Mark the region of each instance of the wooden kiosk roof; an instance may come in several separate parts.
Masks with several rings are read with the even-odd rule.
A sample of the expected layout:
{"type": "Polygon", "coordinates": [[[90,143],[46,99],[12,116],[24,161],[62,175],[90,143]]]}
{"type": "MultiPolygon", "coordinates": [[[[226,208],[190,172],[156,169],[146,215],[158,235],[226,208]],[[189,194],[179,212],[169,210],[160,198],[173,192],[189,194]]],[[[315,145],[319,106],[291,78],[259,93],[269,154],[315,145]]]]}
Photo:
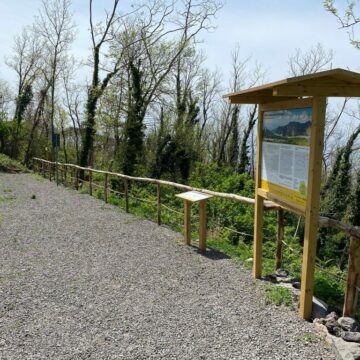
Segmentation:
{"type": "Polygon", "coordinates": [[[235,104],[255,104],[273,102],[293,99],[299,97],[313,96],[336,97],[360,97],[360,73],[358,73],[339,68],[331,70],[316,73],[302,76],[293,77],[240,91],[224,95],[224,98],[228,98],[230,103],[235,104]]]}

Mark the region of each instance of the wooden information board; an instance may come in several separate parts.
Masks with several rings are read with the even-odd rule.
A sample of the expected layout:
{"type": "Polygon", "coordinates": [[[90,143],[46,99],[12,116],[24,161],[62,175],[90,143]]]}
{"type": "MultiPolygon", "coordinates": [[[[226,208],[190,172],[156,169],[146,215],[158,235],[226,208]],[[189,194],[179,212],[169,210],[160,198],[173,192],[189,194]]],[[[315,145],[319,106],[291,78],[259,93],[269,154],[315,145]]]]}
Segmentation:
{"type": "Polygon", "coordinates": [[[301,215],[305,216],[305,227],[301,292],[300,313],[303,318],[311,317],[314,274],[316,253],[317,227],[319,215],[320,185],[321,179],[322,157],[325,117],[325,108],[326,102],[324,97],[315,97],[313,98],[299,99],[267,104],[260,104],[259,111],[257,151],[254,244],[254,254],[253,273],[256,278],[261,277],[262,261],[262,251],[263,203],[264,199],[270,200],[289,210],[301,215]]]}

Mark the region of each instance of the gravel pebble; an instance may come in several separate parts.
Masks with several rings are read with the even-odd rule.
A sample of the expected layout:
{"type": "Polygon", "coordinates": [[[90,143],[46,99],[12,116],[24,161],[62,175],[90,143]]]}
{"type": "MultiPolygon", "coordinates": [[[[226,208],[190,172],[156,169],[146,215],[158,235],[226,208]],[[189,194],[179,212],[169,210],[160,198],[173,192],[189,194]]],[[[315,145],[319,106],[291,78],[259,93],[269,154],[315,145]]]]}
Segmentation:
{"type": "Polygon", "coordinates": [[[2,189],[10,187],[15,198],[0,201],[0,359],[234,359],[336,359],[334,355],[324,342],[307,342],[308,334],[316,334],[313,325],[298,318],[296,311],[266,304],[262,283],[252,281],[250,272],[226,257],[208,250],[204,256],[195,248],[182,245],[182,235],[165,228],[123,212],[94,198],[34,177],[28,174],[0,174],[0,195],[4,195],[2,189]]]}

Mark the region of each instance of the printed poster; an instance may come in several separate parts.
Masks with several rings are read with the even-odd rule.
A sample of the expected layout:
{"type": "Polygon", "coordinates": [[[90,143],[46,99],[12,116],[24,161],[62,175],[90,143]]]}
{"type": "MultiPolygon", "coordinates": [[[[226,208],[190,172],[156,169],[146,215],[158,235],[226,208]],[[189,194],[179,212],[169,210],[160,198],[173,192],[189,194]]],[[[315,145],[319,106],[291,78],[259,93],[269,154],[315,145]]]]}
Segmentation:
{"type": "Polygon", "coordinates": [[[261,182],[261,188],[277,196],[287,202],[302,206],[306,205],[309,158],[310,150],[310,134],[312,115],[312,107],[305,108],[270,111],[264,112],[263,117],[263,132],[262,155],[261,182]]]}

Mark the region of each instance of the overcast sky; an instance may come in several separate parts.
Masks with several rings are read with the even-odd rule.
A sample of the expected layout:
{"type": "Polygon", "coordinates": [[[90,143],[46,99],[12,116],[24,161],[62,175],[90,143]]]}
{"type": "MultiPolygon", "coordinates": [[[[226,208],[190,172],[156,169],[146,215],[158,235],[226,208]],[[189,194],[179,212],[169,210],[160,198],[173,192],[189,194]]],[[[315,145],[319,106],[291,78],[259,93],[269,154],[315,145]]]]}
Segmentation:
{"type": "MultiPolygon", "coordinates": [[[[211,68],[219,68],[226,74],[229,69],[231,52],[238,42],[241,49],[241,54],[245,58],[251,55],[253,60],[261,63],[267,71],[269,81],[280,79],[288,75],[288,69],[287,62],[289,54],[294,52],[295,48],[307,49],[318,42],[323,44],[326,49],[333,49],[335,53],[333,68],[338,67],[348,68],[355,71],[360,71],[360,50],[355,50],[349,43],[346,31],[337,29],[339,26],[335,18],[324,10],[321,0],[227,0],[225,5],[218,15],[217,22],[217,28],[214,32],[202,35],[204,42],[202,46],[207,56],[207,66],[211,68]]],[[[14,75],[4,64],[4,57],[10,54],[13,38],[24,26],[31,23],[39,8],[41,0],[0,0],[0,12],[1,16],[0,27],[0,78],[10,81],[14,79],[14,75]]],[[[73,47],[74,54],[79,58],[86,58],[89,52],[90,39],[88,29],[88,0],[73,0],[74,19],[78,26],[77,31],[77,38],[73,47]]],[[[94,0],[95,16],[100,21],[103,17],[103,8],[111,8],[112,0],[94,0]]],[[[129,0],[120,0],[120,8],[128,8],[129,0]]]]}

